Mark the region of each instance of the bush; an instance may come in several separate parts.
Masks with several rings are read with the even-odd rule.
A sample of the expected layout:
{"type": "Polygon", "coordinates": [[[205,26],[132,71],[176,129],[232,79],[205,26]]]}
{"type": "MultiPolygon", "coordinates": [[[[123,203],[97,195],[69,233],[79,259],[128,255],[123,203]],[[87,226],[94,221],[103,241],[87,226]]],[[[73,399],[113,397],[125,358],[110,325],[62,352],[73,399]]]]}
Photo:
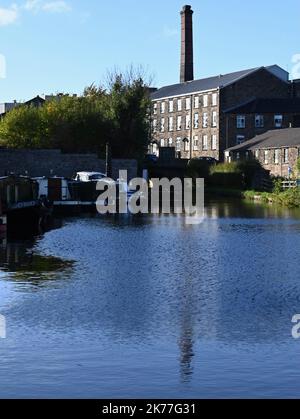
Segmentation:
{"type": "Polygon", "coordinates": [[[221,186],[226,188],[230,188],[251,189],[255,175],[259,170],[263,170],[260,164],[257,160],[249,160],[247,161],[243,161],[226,163],[220,164],[216,166],[211,168],[210,173],[210,181],[213,186],[221,186]]]}

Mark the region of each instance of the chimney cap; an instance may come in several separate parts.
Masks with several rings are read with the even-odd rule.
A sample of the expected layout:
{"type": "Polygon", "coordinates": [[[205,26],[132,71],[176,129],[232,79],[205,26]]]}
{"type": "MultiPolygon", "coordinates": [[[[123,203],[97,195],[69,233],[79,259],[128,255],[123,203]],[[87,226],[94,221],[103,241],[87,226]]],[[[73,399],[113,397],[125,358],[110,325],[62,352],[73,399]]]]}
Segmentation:
{"type": "Polygon", "coordinates": [[[192,6],[190,5],[184,5],[181,12],[183,14],[187,12],[193,13],[192,6]]]}

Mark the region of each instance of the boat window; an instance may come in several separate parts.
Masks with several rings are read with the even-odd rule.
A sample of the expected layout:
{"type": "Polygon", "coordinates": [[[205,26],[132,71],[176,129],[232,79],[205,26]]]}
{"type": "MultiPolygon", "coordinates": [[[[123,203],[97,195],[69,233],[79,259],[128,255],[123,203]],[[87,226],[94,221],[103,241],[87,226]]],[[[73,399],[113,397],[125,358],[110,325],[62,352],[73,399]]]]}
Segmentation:
{"type": "Polygon", "coordinates": [[[89,180],[99,180],[104,178],[104,176],[100,174],[97,174],[89,176],[89,180]]]}

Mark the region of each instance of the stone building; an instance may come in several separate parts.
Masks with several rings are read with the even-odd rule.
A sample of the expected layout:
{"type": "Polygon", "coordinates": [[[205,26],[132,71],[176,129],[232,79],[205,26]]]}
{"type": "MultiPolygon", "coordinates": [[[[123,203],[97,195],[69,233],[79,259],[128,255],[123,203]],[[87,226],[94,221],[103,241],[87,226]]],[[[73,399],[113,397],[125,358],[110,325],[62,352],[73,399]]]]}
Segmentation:
{"type": "MultiPolygon", "coordinates": [[[[181,30],[182,34],[181,47],[180,83],[160,88],[151,95],[153,105],[151,117],[152,123],[152,152],[157,154],[159,147],[176,147],[177,155],[182,158],[211,157],[219,161],[224,160],[224,151],[229,148],[256,135],[252,128],[247,132],[247,119],[244,113],[231,115],[229,111],[258,100],[264,100],[279,99],[288,101],[292,98],[300,97],[300,82],[290,83],[289,74],[277,65],[255,68],[198,80],[194,80],[193,63],[193,12],[190,6],[184,6],[181,15],[181,30]]],[[[285,116],[282,122],[282,127],[290,126],[293,116],[281,111],[285,116]]],[[[273,121],[273,127],[268,122],[264,130],[277,128],[276,112],[272,117],[273,121]]],[[[281,102],[282,106],[288,102],[281,102]]],[[[257,118],[252,114],[251,118],[257,118]]]]}
{"type": "Polygon", "coordinates": [[[269,131],[252,139],[234,147],[229,148],[225,152],[226,161],[230,162],[244,160],[255,159],[259,161],[266,170],[270,171],[271,175],[288,178],[293,172],[295,173],[297,162],[300,156],[300,128],[288,128],[269,131]]]}

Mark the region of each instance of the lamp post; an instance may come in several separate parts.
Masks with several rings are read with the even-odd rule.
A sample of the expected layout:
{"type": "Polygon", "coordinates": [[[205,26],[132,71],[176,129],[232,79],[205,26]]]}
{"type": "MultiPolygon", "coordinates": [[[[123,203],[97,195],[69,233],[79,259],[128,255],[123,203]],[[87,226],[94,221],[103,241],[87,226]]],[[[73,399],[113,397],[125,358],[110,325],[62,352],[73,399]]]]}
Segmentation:
{"type": "Polygon", "coordinates": [[[109,141],[106,145],[106,177],[111,178],[112,176],[112,164],[111,149],[109,141]]]}

